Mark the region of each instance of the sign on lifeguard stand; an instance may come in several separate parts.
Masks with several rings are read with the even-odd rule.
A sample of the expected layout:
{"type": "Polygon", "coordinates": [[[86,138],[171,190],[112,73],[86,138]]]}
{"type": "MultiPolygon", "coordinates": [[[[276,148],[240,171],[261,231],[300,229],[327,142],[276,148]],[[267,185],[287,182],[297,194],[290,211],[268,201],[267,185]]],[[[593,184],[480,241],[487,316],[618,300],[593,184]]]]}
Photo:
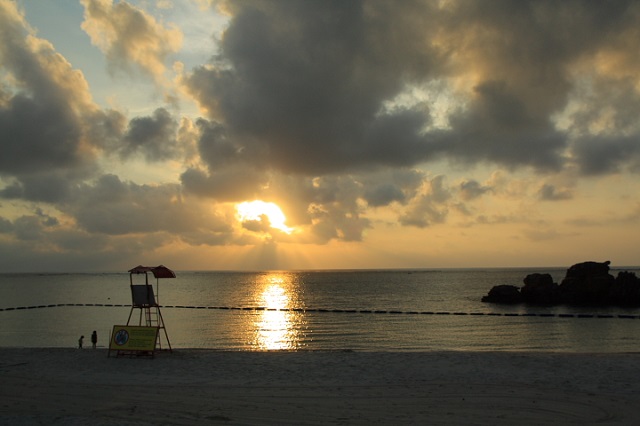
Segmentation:
{"type": "Polygon", "coordinates": [[[132,308],[127,322],[127,326],[137,326],[132,321],[133,311],[139,308],[138,327],[155,328],[156,332],[155,345],[154,349],[163,349],[163,335],[168,350],[171,351],[171,347],[165,325],[160,308],[159,299],[159,280],[162,278],[176,278],[175,272],[162,265],[155,267],[147,267],[141,265],[129,270],[132,299],[132,308]],[[156,290],[154,294],[153,285],[149,283],[149,272],[156,278],[156,290]],[[142,274],[144,277],[144,282],[140,283],[142,274]]]}

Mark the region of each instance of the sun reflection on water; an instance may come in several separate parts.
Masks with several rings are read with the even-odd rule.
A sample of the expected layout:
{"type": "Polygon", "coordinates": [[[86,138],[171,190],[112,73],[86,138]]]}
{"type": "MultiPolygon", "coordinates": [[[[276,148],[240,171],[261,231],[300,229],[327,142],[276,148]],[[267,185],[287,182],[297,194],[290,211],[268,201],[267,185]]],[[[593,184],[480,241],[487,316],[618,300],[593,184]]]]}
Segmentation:
{"type": "Polygon", "coordinates": [[[290,277],[283,274],[272,273],[264,276],[262,281],[257,283],[257,289],[260,293],[257,296],[258,303],[266,309],[259,311],[255,324],[255,338],[253,343],[258,350],[290,350],[300,348],[302,344],[301,327],[304,323],[304,319],[301,313],[283,309],[291,309],[298,298],[295,286],[290,277]]]}

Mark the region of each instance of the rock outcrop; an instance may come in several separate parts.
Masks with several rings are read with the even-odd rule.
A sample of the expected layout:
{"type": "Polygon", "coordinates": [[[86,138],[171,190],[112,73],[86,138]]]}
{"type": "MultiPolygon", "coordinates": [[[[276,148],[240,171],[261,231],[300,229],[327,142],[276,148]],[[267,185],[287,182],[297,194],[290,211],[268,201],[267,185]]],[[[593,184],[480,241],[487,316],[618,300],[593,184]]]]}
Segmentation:
{"type": "Polygon", "coordinates": [[[556,303],[558,296],[558,284],[553,282],[553,280],[550,274],[545,274],[535,273],[526,276],[524,279],[524,285],[521,291],[523,297],[523,301],[530,304],[547,305],[556,303]]]}
{"type": "Polygon", "coordinates": [[[495,285],[481,301],[490,303],[525,303],[535,305],[555,305],[559,304],[574,305],[609,306],[640,306],[640,280],[633,272],[621,271],[615,279],[609,272],[610,261],[602,262],[587,261],[573,265],[568,269],[565,277],[560,284],[554,283],[551,275],[536,273],[527,275],[524,279],[524,285],[521,290],[517,286],[505,285],[495,285]]]}
{"type": "Polygon", "coordinates": [[[492,288],[489,292],[487,296],[483,297],[482,301],[487,302],[505,304],[517,304],[522,302],[523,298],[521,293],[518,287],[513,285],[497,285],[492,288]]]}
{"type": "Polygon", "coordinates": [[[609,267],[610,261],[600,263],[596,262],[585,262],[574,265],[570,267],[559,287],[559,302],[564,304],[577,305],[592,305],[609,304],[609,294],[615,280],[613,276],[609,274],[609,267]]]}

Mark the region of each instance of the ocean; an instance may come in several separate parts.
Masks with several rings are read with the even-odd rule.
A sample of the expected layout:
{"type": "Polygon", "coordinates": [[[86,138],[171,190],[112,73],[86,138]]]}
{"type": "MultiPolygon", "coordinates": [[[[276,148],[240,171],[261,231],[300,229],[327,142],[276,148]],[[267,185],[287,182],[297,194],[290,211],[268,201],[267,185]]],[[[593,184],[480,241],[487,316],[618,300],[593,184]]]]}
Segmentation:
{"type": "MultiPolygon", "coordinates": [[[[640,309],[617,308],[513,306],[482,303],[481,299],[496,284],[522,285],[525,275],[536,272],[549,273],[559,283],[567,272],[565,268],[456,269],[426,270],[281,271],[231,272],[176,271],[177,279],[152,280],[171,347],[247,351],[291,350],[422,351],[545,351],[568,352],[635,352],[640,350],[640,309]]],[[[98,347],[106,347],[114,325],[126,324],[132,309],[128,273],[22,274],[0,274],[0,347],[75,347],[81,334],[85,336],[85,347],[89,346],[92,330],[98,331],[98,347]]],[[[640,268],[612,268],[610,273],[615,276],[620,269],[640,274],[640,268]]],[[[138,320],[140,310],[134,309],[131,323],[138,320]]]]}

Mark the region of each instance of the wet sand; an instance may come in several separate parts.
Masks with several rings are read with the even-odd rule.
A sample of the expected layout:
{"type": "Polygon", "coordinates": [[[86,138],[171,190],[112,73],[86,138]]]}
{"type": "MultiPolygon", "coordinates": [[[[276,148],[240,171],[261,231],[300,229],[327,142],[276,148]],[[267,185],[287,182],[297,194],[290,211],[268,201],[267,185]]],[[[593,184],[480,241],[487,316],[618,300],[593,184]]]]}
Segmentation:
{"type": "Polygon", "coordinates": [[[21,348],[0,348],[0,424],[22,425],[41,424],[64,425],[187,425],[204,424],[245,425],[458,424],[479,425],[604,424],[620,425],[635,424],[640,418],[640,385],[638,381],[640,354],[581,354],[486,352],[432,352],[414,353],[327,351],[275,352],[240,352],[181,349],[159,353],[154,357],[107,357],[107,349],[21,348]]]}

